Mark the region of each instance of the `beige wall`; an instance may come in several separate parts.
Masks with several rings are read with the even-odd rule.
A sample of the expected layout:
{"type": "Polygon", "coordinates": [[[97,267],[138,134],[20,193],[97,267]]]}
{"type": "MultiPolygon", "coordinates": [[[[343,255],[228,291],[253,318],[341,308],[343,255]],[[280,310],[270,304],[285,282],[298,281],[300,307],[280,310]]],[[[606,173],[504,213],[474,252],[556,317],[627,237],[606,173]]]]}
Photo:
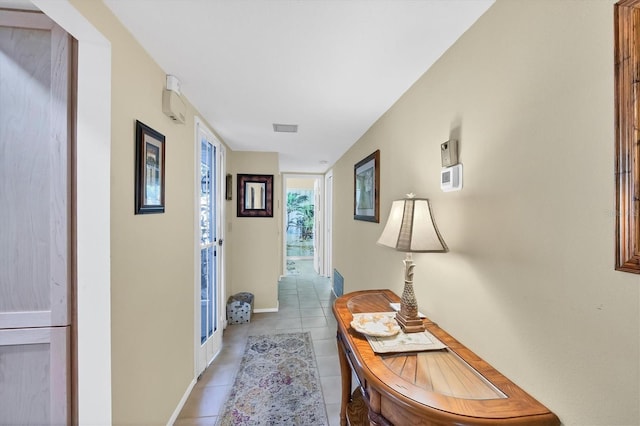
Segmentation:
{"type": "MultiPolygon", "coordinates": [[[[640,424],[639,401],[640,277],[613,271],[613,129],[612,0],[555,2],[547,1],[498,2],[334,167],[334,265],[345,277],[346,291],[384,286],[401,291],[401,254],[375,245],[392,201],[411,191],[432,199],[435,218],[452,252],[441,255],[417,254],[415,279],[421,308],[441,325],[556,412],[565,424],[640,424]],[[379,148],[382,154],[381,224],[352,221],[353,164],[379,148]],[[439,143],[458,133],[466,180],[464,191],[445,194],[438,189],[439,143]]],[[[111,184],[113,424],[166,423],[193,376],[193,203],[193,194],[183,189],[193,185],[193,109],[189,108],[187,124],[176,125],[162,114],[160,105],[165,73],[143,51],[101,2],[73,0],[74,4],[112,43],[112,177],[111,184]],[[133,216],[133,128],[137,118],[167,136],[167,213],[160,215],[133,216]]],[[[256,308],[270,309],[277,305],[277,276],[281,262],[281,189],[276,154],[229,153],[228,173],[236,173],[275,174],[274,219],[236,218],[235,200],[228,203],[227,238],[228,292],[249,291],[256,293],[256,308]]]]}
{"type": "Polygon", "coordinates": [[[233,194],[233,202],[227,218],[227,238],[229,242],[227,249],[228,281],[227,291],[229,295],[241,292],[250,292],[254,294],[254,309],[272,310],[277,308],[277,286],[282,260],[281,232],[282,226],[281,193],[281,177],[279,173],[278,153],[246,152],[234,151],[228,155],[228,172],[233,174],[234,189],[233,194]],[[273,217],[237,217],[237,173],[244,174],[257,174],[274,175],[273,196],[273,217]]]}
{"type": "MultiPolygon", "coordinates": [[[[193,188],[195,154],[194,147],[194,115],[198,113],[189,104],[186,124],[177,125],[162,113],[161,98],[166,73],[151,59],[102,2],[72,0],[74,5],[111,43],[112,59],[111,219],[112,417],[114,424],[163,424],[169,420],[194,377],[194,216],[195,194],[186,188],[193,188]],[[158,215],[134,215],[134,138],[135,120],[140,120],[166,136],[166,212],[158,215]]],[[[234,200],[225,203],[227,239],[225,250],[227,281],[226,294],[248,291],[256,294],[256,309],[277,309],[277,284],[282,257],[281,250],[281,189],[277,153],[235,153],[227,149],[227,172],[234,174],[234,200]],[[236,173],[274,174],[274,218],[236,218],[236,173]]]]}
{"type": "Polygon", "coordinates": [[[286,185],[287,189],[304,189],[313,190],[314,188],[315,178],[286,178],[286,185]]]}
{"type": "Polygon", "coordinates": [[[176,124],[162,113],[162,94],[166,74],[142,49],[102,2],[74,0],[73,5],[110,41],[112,50],[111,209],[111,310],[113,424],[162,424],[168,421],[194,377],[194,217],[195,197],[193,192],[195,167],[194,134],[194,109],[189,105],[185,125],[176,124]],[[140,120],[166,136],[166,209],[164,214],[134,215],[134,140],[135,120],[140,120]]]}
{"type": "Polygon", "coordinates": [[[446,254],[416,254],[415,284],[421,310],[559,415],[566,425],[636,425],[640,423],[640,276],[614,271],[614,196],[613,1],[498,1],[334,166],[334,265],[345,278],[345,291],[383,287],[401,292],[403,254],[376,245],[392,201],[410,191],[431,199],[436,221],[451,251],[446,254]],[[381,224],[353,221],[353,165],[376,149],[381,149],[381,224]],[[464,166],[464,188],[461,192],[443,193],[439,188],[439,145],[453,135],[460,139],[460,158],[464,166]]]}

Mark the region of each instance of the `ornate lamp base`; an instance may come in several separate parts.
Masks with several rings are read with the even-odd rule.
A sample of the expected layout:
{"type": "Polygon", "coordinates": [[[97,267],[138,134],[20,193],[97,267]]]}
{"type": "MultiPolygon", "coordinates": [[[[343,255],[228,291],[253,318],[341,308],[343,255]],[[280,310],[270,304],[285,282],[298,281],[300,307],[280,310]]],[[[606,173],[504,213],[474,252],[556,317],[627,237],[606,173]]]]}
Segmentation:
{"type": "Polygon", "coordinates": [[[423,321],[419,318],[415,319],[409,318],[405,318],[399,311],[395,318],[398,323],[401,327],[404,333],[409,333],[420,332],[425,331],[425,327],[423,321]]]}
{"type": "Polygon", "coordinates": [[[418,314],[418,307],[413,288],[413,269],[415,265],[413,264],[411,253],[408,252],[404,261],[403,262],[405,266],[405,283],[401,299],[401,309],[396,315],[396,320],[405,333],[412,333],[425,331],[425,327],[418,314]]]}

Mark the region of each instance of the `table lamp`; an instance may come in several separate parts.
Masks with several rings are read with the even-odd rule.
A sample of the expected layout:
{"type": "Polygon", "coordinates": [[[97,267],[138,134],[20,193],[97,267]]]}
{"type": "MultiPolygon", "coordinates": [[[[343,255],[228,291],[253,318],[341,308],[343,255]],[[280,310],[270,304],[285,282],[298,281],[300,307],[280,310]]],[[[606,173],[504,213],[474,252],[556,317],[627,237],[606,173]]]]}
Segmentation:
{"type": "Polygon", "coordinates": [[[413,287],[413,275],[414,263],[412,259],[412,252],[447,252],[448,249],[438,230],[433,217],[428,199],[415,198],[415,194],[407,194],[407,198],[394,201],[385,227],[377,243],[406,253],[406,257],[403,262],[405,267],[404,274],[404,287],[401,299],[400,309],[395,318],[405,333],[425,331],[423,321],[419,318],[418,309],[413,287]]]}

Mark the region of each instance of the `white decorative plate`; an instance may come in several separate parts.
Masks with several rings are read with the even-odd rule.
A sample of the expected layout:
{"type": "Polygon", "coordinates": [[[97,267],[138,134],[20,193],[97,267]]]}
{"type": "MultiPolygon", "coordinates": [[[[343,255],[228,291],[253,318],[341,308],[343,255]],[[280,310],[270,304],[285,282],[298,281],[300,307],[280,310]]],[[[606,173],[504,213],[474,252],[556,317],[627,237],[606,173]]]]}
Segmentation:
{"type": "Polygon", "coordinates": [[[381,337],[392,336],[396,335],[400,331],[400,327],[395,319],[395,312],[391,312],[387,313],[369,313],[353,314],[353,318],[351,325],[355,330],[365,335],[381,337]]]}

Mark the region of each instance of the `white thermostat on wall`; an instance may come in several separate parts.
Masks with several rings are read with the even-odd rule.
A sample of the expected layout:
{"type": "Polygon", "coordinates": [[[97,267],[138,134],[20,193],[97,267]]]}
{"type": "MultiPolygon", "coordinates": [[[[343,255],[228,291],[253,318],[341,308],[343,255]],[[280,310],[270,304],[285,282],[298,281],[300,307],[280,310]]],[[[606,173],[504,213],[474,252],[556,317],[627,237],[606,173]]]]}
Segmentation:
{"type": "Polygon", "coordinates": [[[456,191],[462,189],[462,164],[457,164],[450,167],[446,167],[441,169],[441,180],[440,182],[442,191],[445,192],[456,191]]]}

